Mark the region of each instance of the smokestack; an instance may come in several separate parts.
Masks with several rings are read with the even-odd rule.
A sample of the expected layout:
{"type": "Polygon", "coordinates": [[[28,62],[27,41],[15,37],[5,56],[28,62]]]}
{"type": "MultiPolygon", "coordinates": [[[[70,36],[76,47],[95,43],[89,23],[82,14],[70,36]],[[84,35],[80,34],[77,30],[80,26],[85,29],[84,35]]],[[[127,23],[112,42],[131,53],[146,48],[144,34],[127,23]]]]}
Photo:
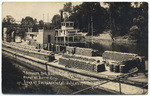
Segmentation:
{"type": "Polygon", "coordinates": [[[63,22],[63,11],[62,10],[60,11],[61,15],[61,22],[63,22]]]}

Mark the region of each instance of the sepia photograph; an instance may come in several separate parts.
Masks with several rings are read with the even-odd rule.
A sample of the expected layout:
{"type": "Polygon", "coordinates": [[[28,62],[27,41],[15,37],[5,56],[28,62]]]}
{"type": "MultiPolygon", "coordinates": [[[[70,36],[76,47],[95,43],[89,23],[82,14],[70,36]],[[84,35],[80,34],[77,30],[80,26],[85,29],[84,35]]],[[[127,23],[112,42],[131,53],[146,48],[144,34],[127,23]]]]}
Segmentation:
{"type": "Polygon", "coordinates": [[[17,94],[26,95],[101,95],[148,95],[148,2],[97,2],[75,2],[69,1],[71,2],[2,2],[1,6],[2,10],[1,21],[2,26],[1,27],[1,49],[2,54],[1,67],[2,82],[1,87],[3,95],[19,95],[17,94]]]}

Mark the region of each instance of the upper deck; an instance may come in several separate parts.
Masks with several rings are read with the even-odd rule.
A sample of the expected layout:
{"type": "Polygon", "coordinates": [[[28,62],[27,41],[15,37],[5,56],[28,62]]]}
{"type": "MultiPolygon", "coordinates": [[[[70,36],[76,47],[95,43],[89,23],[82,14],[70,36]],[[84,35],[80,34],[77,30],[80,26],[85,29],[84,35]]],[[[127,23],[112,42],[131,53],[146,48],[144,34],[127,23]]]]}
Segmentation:
{"type": "Polygon", "coordinates": [[[66,22],[61,22],[61,29],[63,30],[74,29],[74,22],[70,21],[64,21],[66,22]]]}

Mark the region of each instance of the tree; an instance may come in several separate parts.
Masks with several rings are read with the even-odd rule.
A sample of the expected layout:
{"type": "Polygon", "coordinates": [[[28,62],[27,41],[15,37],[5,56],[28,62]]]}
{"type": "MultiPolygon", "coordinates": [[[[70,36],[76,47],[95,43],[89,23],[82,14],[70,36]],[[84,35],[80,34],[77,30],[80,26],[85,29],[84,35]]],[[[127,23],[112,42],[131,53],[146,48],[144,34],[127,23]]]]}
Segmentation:
{"type": "Polygon", "coordinates": [[[88,32],[89,35],[91,35],[91,32],[93,28],[93,30],[95,35],[101,33],[104,29],[105,25],[106,27],[105,21],[106,21],[108,17],[106,9],[105,9],[99,5],[101,4],[97,2],[84,2],[80,5],[78,5],[73,7],[73,11],[69,19],[75,22],[75,27],[78,28],[83,32],[88,32]],[[91,22],[92,21],[94,22],[91,22]]]}
{"type": "Polygon", "coordinates": [[[53,16],[52,21],[52,26],[54,26],[54,28],[60,28],[61,24],[61,16],[58,14],[57,14],[53,16]]]}
{"type": "Polygon", "coordinates": [[[15,20],[11,15],[8,15],[7,14],[6,19],[7,24],[12,24],[16,21],[15,20]]]}
{"type": "Polygon", "coordinates": [[[35,23],[32,17],[28,16],[24,18],[22,18],[21,23],[21,25],[30,27],[30,28],[34,27],[32,26],[36,24],[35,23]]]}
{"type": "Polygon", "coordinates": [[[131,4],[130,2],[110,2],[109,4],[109,8],[108,12],[110,16],[109,15],[110,19],[110,23],[111,33],[113,37],[120,36],[121,36],[125,35],[128,31],[132,23],[131,20],[132,22],[132,14],[130,14],[130,10],[132,9],[131,4]]]}
{"type": "MultiPolygon", "coordinates": [[[[131,28],[134,28],[132,27],[137,26],[138,27],[138,31],[132,30],[134,31],[129,31],[129,34],[131,34],[135,33],[138,38],[134,38],[140,40],[140,39],[143,40],[143,39],[148,40],[148,3],[144,2],[141,3],[139,4],[140,3],[136,3],[136,5],[132,11],[132,14],[136,14],[134,15],[133,16],[132,24],[131,28]],[[139,34],[136,34],[137,33],[139,34]]],[[[134,36],[133,34],[132,37],[134,36]]]]}
{"type": "Polygon", "coordinates": [[[24,17],[26,18],[22,18],[20,27],[19,32],[19,37],[20,35],[23,39],[25,36],[26,32],[28,32],[28,28],[34,28],[32,30],[33,32],[37,32],[38,30],[37,19],[35,18],[34,20],[32,17],[28,16],[24,17]]]}
{"type": "Polygon", "coordinates": [[[15,20],[11,15],[7,15],[4,19],[3,17],[2,24],[4,26],[5,26],[8,25],[6,26],[11,25],[15,25],[16,23],[15,24],[15,20]]]}
{"type": "Polygon", "coordinates": [[[62,10],[62,11],[67,12],[70,14],[72,13],[72,4],[73,3],[69,2],[65,4],[64,5],[64,6],[62,10]]]}
{"type": "MultiPolygon", "coordinates": [[[[4,36],[3,28],[6,27],[7,27],[6,36],[7,36],[7,40],[10,41],[11,40],[11,36],[13,31],[15,32],[15,28],[14,25],[18,25],[15,23],[15,19],[10,15],[7,15],[4,19],[3,17],[2,24],[2,37],[4,40],[3,36],[4,36]]],[[[14,32],[14,34],[15,34],[15,33],[14,32]]]]}
{"type": "Polygon", "coordinates": [[[43,20],[40,20],[38,26],[41,30],[44,26],[44,24],[43,20]]]}
{"type": "Polygon", "coordinates": [[[49,30],[53,29],[52,28],[52,24],[51,23],[48,23],[44,24],[44,29],[49,30]]]}

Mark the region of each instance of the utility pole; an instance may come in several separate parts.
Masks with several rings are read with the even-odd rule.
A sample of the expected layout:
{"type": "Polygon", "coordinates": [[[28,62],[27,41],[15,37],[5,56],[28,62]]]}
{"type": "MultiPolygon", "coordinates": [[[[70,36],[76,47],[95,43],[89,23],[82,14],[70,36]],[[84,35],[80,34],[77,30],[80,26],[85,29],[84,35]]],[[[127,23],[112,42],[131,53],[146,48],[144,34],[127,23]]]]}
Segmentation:
{"type": "Polygon", "coordinates": [[[119,90],[121,96],[121,86],[120,77],[119,79],[119,90]]]}

